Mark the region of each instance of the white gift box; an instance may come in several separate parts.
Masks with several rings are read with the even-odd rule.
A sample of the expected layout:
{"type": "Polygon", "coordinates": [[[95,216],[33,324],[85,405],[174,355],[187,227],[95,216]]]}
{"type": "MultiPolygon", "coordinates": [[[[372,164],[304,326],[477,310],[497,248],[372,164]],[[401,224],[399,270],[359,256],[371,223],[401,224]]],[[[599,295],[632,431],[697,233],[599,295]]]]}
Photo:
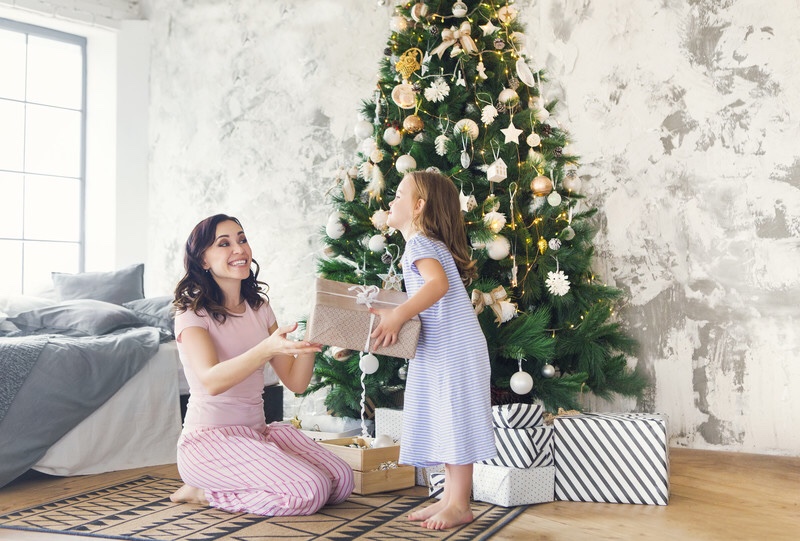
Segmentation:
{"type": "Polygon", "coordinates": [[[376,408],[374,421],[375,425],[375,436],[386,434],[391,437],[396,441],[401,441],[402,429],[403,410],[387,408],[376,408]]]}
{"type": "Polygon", "coordinates": [[[473,475],[473,500],[486,502],[501,506],[507,507],[549,502],[554,501],[554,488],[555,466],[522,469],[480,464],[475,464],[473,475]]]}
{"type": "Polygon", "coordinates": [[[530,428],[542,424],[542,419],[544,411],[542,406],[537,404],[529,404],[515,403],[511,404],[497,405],[492,407],[493,424],[497,427],[512,428],[530,428]]]}
{"type": "Polygon", "coordinates": [[[516,429],[493,427],[497,454],[495,458],[482,461],[483,464],[519,468],[553,466],[553,428],[549,426],[536,426],[538,427],[516,429]]]}
{"type": "Polygon", "coordinates": [[[556,499],[574,501],[667,505],[669,497],[669,467],[667,417],[662,414],[630,413],[590,413],[572,416],[562,416],[554,418],[554,454],[556,471],[555,488],[556,499]]]}

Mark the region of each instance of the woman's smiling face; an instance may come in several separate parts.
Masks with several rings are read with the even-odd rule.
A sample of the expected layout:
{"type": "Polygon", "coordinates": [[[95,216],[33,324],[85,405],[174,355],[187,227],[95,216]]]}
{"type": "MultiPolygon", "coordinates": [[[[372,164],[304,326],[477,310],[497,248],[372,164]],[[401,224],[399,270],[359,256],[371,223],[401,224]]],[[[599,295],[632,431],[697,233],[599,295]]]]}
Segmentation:
{"type": "Polygon", "coordinates": [[[209,271],[217,280],[226,279],[244,280],[249,276],[252,259],[252,253],[246,237],[242,229],[236,222],[228,220],[217,224],[214,243],[203,252],[203,268],[209,271]]]}

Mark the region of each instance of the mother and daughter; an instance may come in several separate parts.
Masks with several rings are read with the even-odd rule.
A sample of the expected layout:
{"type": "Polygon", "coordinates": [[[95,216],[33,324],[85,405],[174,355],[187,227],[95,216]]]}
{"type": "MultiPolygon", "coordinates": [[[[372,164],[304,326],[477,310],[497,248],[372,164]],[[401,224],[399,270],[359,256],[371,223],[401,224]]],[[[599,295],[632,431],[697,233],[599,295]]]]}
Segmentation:
{"type": "MultiPolygon", "coordinates": [[[[171,495],[172,501],[202,504],[233,512],[245,512],[269,516],[314,514],[324,506],[346,501],[355,486],[351,466],[289,424],[265,422],[262,399],[263,375],[267,362],[290,392],[301,393],[307,388],[313,373],[315,353],[321,351],[321,345],[287,338],[298,324],[279,326],[240,221],[220,213],[197,223],[185,244],[185,274],[175,289],[175,333],[179,354],[191,392],[178,449],[178,470],[185,485],[171,495]]],[[[405,175],[390,206],[387,224],[402,233],[407,245],[401,261],[409,299],[393,309],[374,309],[381,319],[372,336],[376,347],[395,343],[402,324],[418,314],[422,327],[415,358],[409,362],[405,394],[400,463],[424,467],[445,463],[445,490],[440,501],[408,516],[428,529],[447,529],[473,520],[470,502],[473,463],[495,456],[489,388],[490,367],[486,343],[465,287],[476,273],[470,257],[458,194],[452,181],[439,173],[415,172],[405,175]]]]}

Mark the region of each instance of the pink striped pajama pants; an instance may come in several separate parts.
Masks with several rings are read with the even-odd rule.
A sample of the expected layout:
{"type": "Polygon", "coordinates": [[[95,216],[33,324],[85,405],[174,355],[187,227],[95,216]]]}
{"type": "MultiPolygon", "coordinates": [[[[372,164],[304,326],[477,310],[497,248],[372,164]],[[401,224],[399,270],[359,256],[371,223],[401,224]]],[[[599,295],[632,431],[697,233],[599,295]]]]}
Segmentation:
{"type": "Polygon", "coordinates": [[[205,495],[211,506],[231,512],[244,512],[268,516],[309,515],[316,513],[323,505],[341,503],[350,495],[354,487],[353,471],[347,463],[289,424],[273,423],[262,433],[245,426],[232,426],[203,429],[183,434],[178,443],[178,469],[184,483],[204,489],[205,495]]]}

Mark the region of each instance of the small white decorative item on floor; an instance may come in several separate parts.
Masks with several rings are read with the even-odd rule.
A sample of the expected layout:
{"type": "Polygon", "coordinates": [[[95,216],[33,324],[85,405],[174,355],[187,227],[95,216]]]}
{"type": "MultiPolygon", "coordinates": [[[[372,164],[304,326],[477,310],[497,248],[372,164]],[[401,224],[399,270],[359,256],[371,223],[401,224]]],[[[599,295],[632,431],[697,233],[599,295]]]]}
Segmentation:
{"type": "Polygon", "coordinates": [[[522,370],[522,359],[519,359],[519,371],[512,376],[510,380],[510,384],[511,390],[517,394],[522,395],[528,394],[533,389],[533,380],[529,373],[522,370]]]}

